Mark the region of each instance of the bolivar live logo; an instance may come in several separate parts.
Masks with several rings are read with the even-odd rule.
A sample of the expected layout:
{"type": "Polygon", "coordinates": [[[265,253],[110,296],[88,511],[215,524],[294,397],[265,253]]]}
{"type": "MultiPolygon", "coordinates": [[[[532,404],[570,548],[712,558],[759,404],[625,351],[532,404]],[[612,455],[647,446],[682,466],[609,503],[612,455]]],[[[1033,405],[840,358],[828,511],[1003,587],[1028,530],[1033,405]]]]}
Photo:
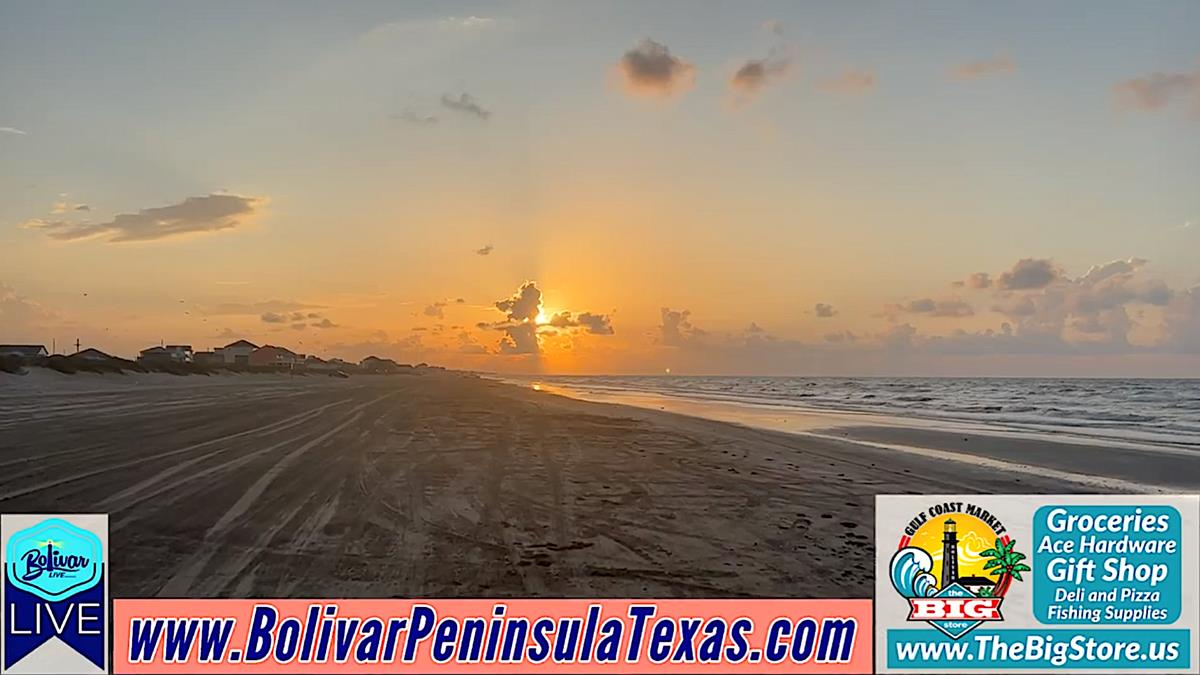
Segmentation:
{"type": "Polygon", "coordinates": [[[4,614],[2,672],[47,673],[94,673],[107,671],[107,587],[105,553],[107,542],[107,517],[101,515],[52,516],[27,515],[4,515],[0,521],[3,538],[4,581],[2,594],[4,614]]]}
{"type": "Polygon", "coordinates": [[[963,502],[949,502],[936,505],[914,516],[906,528],[890,564],[890,576],[893,587],[910,605],[909,621],[926,622],[955,641],[984,623],[1002,621],[1001,604],[1013,581],[1023,581],[1022,573],[1031,570],[1023,561],[1026,556],[1015,550],[1016,541],[1009,537],[1003,524],[986,510],[963,502]]]}

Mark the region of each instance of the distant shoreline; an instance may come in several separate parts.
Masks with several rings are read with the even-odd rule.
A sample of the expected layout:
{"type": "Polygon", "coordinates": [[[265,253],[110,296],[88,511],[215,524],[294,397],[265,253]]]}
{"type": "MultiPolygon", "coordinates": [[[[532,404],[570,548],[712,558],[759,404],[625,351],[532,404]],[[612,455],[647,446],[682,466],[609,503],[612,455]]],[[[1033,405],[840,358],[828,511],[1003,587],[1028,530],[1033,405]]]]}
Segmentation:
{"type": "Polygon", "coordinates": [[[552,384],[507,379],[508,384],[565,396],[579,400],[635,407],[658,412],[672,413],[816,439],[835,440],[896,452],[905,452],[930,458],[1028,474],[1037,472],[1101,489],[1129,492],[1147,491],[1200,490],[1200,449],[1140,443],[1121,439],[1002,429],[981,424],[959,423],[848,410],[791,409],[721,401],[707,401],[637,392],[597,394],[552,384]]]}

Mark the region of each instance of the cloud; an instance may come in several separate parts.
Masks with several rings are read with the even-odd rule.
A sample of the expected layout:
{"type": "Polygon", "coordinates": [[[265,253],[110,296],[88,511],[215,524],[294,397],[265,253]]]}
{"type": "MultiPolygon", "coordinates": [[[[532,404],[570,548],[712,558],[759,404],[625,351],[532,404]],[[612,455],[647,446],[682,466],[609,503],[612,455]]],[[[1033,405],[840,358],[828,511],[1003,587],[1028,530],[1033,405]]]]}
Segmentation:
{"type": "Polygon", "coordinates": [[[970,304],[956,298],[936,300],[929,298],[921,298],[899,305],[895,305],[891,308],[901,313],[918,314],[926,314],[937,317],[966,317],[974,315],[974,309],[970,304]]]}
{"type": "Polygon", "coordinates": [[[586,329],[588,333],[600,335],[610,335],[614,334],[614,330],[611,324],[611,317],[607,315],[584,312],[577,316],[577,321],[580,326],[586,329]]]}
{"type": "Polygon", "coordinates": [[[489,244],[475,250],[475,254],[482,256],[487,256],[494,251],[494,245],[489,244]]]}
{"type": "Polygon", "coordinates": [[[494,306],[500,311],[505,312],[509,321],[518,322],[534,322],[539,313],[541,308],[542,293],[534,281],[526,281],[513,296],[496,302],[494,306]]]}
{"type": "MultiPolygon", "coordinates": [[[[787,45],[780,41],[770,48],[767,57],[760,59],[749,59],[743,62],[729,79],[729,85],[737,97],[734,103],[744,103],[756,96],[763,88],[785,78],[792,70],[794,58],[792,52],[787,45]]],[[[778,38],[782,38],[783,32],[782,26],[777,20],[764,23],[763,28],[778,38]]]]}
{"type": "Polygon", "coordinates": [[[547,318],[538,319],[542,314],[542,293],[534,281],[526,281],[511,297],[495,302],[494,307],[505,314],[505,320],[493,323],[479,322],[475,326],[482,330],[497,330],[506,333],[499,345],[499,353],[512,354],[526,354],[537,353],[540,348],[539,335],[569,334],[583,332],[596,335],[613,335],[614,331],[610,315],[588,312],[575,314],[570,311],[559,311],[547,318]]]}
{"type": "Polygon", "coordinates": [[[747,61],[735,72],[730,81],[730,86],[744,95],[751,96],[758,93],[767,84],[783,77],[789,72],[791,66],[788,61],[777,61],[769,59],[753,60],[747,61]]]}
{"type": "Polygon", "coordinates": [[[1164,329],[1164,345],[1181,352],[1192,353],[1200,353],[1200,286],[1196,286],[1176,294],[1166,309],[1164,329]]]}
{"type": "Polygon", "coordinates": [[[428,305],[424,308],[423,313],[426,316],[440,318],[444,318],[444,313],[443,309],[447,303],[439,301],[428,305]]]}
{"type": "Polygon", "coordinates": [[[667,46],[646,37],[632,49],[626,52],[618,62],[617,69],[622,77],[627,92],[636,95],[667,97],[683,92],[694,84],[695,69],[693,65],[672,55],[667,46]]]}
{"type": "Polygon", "coordinates": [[[844,94],[858,94],[872,90],[877,82],[877,78],[872,71],[849,68],[836,77],[823,80],[820,84],[820,88],[828,92],[844,94]]]}
{"type": "Polygon", "coordinates": [[[952,69],[952,76],[959,80],[974,80],[996,75],[1010,74],[1016,70],[1016,63],[1008,55],[994,58],[974,61],[958,65],[952,69]]]}
{"type": "MultiPolygon", "coordinates": [[[[1135,350],[1128,337],[1136,323],[1130,315],[1131,308],[1155,307],[1168,317],[1162,325],[1162,336],[1154,349],[1161,349],[1170,343],[1170,315],[1179,295],[1171,290],[1162,280],[1146,277],[1142,271],[1148,261],[1132,257],[1092,266],[1082,275],[1072,278],[1045,260],[1026,259],[1018,262],[1011,271],[1001,275],[994,284],[997,300],[991,309],[1011,319],[1013,335],[1039,349],[1059,352],[1077,350],[1082,343],[1088,349],[1115,353],[1135,350]]],[[[1144,339],[1140,350],[1153,348],[1144,339]]]]}
{"type": "Polygon", "coordinates": [[[312,323],[309,325],[314,328],[324,329],[333,328],[337,327],[337,325],[327,318],[323,318],[320,322],[312,323]]]}
{"type": "Polygon", "coordinates": [[[111,243],[154,241],[191,234],[229,230],[242,226],[259,214],[266,199],[225,194],[211,194],[204,197],[191,197],[173,205],[143,209],[133,214],[119,214],[111,221],[100,223],[76,223],[35,219],[25,222],[24,227],[43,231],[50,238],[65,241],[71,241],[92,238],[102,238],[111,243]]]}
{"type": "Polygon", "coordinates": [[[1048,259],[1038,259],[1026,258],[1018,261],[1012,269],[1001,274],[995,282],[999,288],[1007,290],[1027,290],[1044,288],[1060,278],[1062,272],[1048,259]]]}
{"type": "Polygon", "coordinates": [[[818,302],[814,306],[814,313],[819,318],[830,318],[836,315],[837,311],[832,305],[818,302]]]}
{"type": "Polygon", "coordinates": [[[438,116],[431,115],[421,115],[407,109],[399,113],[394,113],[389,116],[392,120],[397,120],[420,126],[431,126],[437,124],[439,120],[438,116]]]}
{"type": "Polygon", "coordinates": [[[483,108],[474,97],[465,92],[460,94],[457,98],[447,94],[443,94],[440,100],[443,107],[459,112],[475,116],[480,119],[485,120],[490,117],[491,112],[483,108]]]}
{"type": "Polygon", "coordinates": [[[1193,72],[1173,73],[1156,72],[1117,83],[1114,87],[1114,94],[1118,106],[1127,109],[1150,111],[1161,110],[1177,99],[1190,99],[1195,111],[1200,112],[1200,68],[1193,72]]]}
{"type": "Polygon", "coordinates": [[[0,126],[0,134],[20,135],[22,136],[27,135],[27,132],[17,128],[8,126],[0,126]]]}
{"type": "Polygon", "coordinates": [[[292,329],[297,331],[304,330],[308,325],[304,323],[293,323],[291,326],[292,329]]]}
{"type": "Polygon", "coordinates": [[[499,342],[499,348],[502,353],[509,354],[536,354],[540,352],[540,347],[537,335],[537,327],[533,322],[504,326],[506,336],[499,342]]]}
{"type": "Polygon", "coordinates": [[[75,204],[64,200],[55,203],[51,209],[51,213],[56,214],[61,214],[74,211],[90,211],[90,207],[86,204],[75,204]]]}
{"type": "Polygon", "coordinates": [[[285,315],[273,312],[265,312],[260,315],[260,320],[266,323],[279,324],[285,323],[289,321],[288,317],[285,315]]]}
{"type": "Polygon", "coordinates": [[[663,306],[660,310],[661,322],[659,329],[660,333],[659,340],[661,344],[672,346],[684,346],[692,344],[706,336],[707,332],[693,325],[690,320],[691,314],[690,310],[673,310],[663,306]]]}
{"type": "Polygon", "coordinates": [[[963,282],[959,282],[955,285],[965,285],[973,289],[986,289],[991,288],[994,282],[990,274],[986,272],[978,272],[972,274],[963,282]]]}

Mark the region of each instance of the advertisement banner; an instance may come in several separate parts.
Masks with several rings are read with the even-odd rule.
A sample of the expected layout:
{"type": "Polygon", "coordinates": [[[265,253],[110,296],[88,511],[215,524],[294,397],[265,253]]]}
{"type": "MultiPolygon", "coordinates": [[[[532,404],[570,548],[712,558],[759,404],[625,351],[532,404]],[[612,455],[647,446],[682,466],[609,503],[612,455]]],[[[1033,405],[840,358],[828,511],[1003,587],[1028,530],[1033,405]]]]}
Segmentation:
{"type": "Polygon", "coordinates": [[[870,600],[649,600],[528,599],[512,600],[180,600],[116,600],[114,612],[114,672],[119,673],[619,673],[866,673],[872,669],[870,600]]]}
{"type": "Polygon", "coordinates": [[[876,507],[876,667],[878,672],[982,672],[1196,673],[1200,616],[1198,539],[1200,496],[967,495],[877,496],[876,507]]]}

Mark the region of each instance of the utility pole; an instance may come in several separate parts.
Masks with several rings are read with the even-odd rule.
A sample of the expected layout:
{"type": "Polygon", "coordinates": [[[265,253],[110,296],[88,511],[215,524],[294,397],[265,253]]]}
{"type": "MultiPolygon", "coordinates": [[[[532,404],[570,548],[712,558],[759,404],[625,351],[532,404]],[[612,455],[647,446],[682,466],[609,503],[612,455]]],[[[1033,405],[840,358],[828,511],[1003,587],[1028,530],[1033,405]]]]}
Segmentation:
{"type": "Polygon", "coordinates": [[[81,343],[79,338],[77,338],[75,344],[77,354],[80,351],[81,343]]]}

